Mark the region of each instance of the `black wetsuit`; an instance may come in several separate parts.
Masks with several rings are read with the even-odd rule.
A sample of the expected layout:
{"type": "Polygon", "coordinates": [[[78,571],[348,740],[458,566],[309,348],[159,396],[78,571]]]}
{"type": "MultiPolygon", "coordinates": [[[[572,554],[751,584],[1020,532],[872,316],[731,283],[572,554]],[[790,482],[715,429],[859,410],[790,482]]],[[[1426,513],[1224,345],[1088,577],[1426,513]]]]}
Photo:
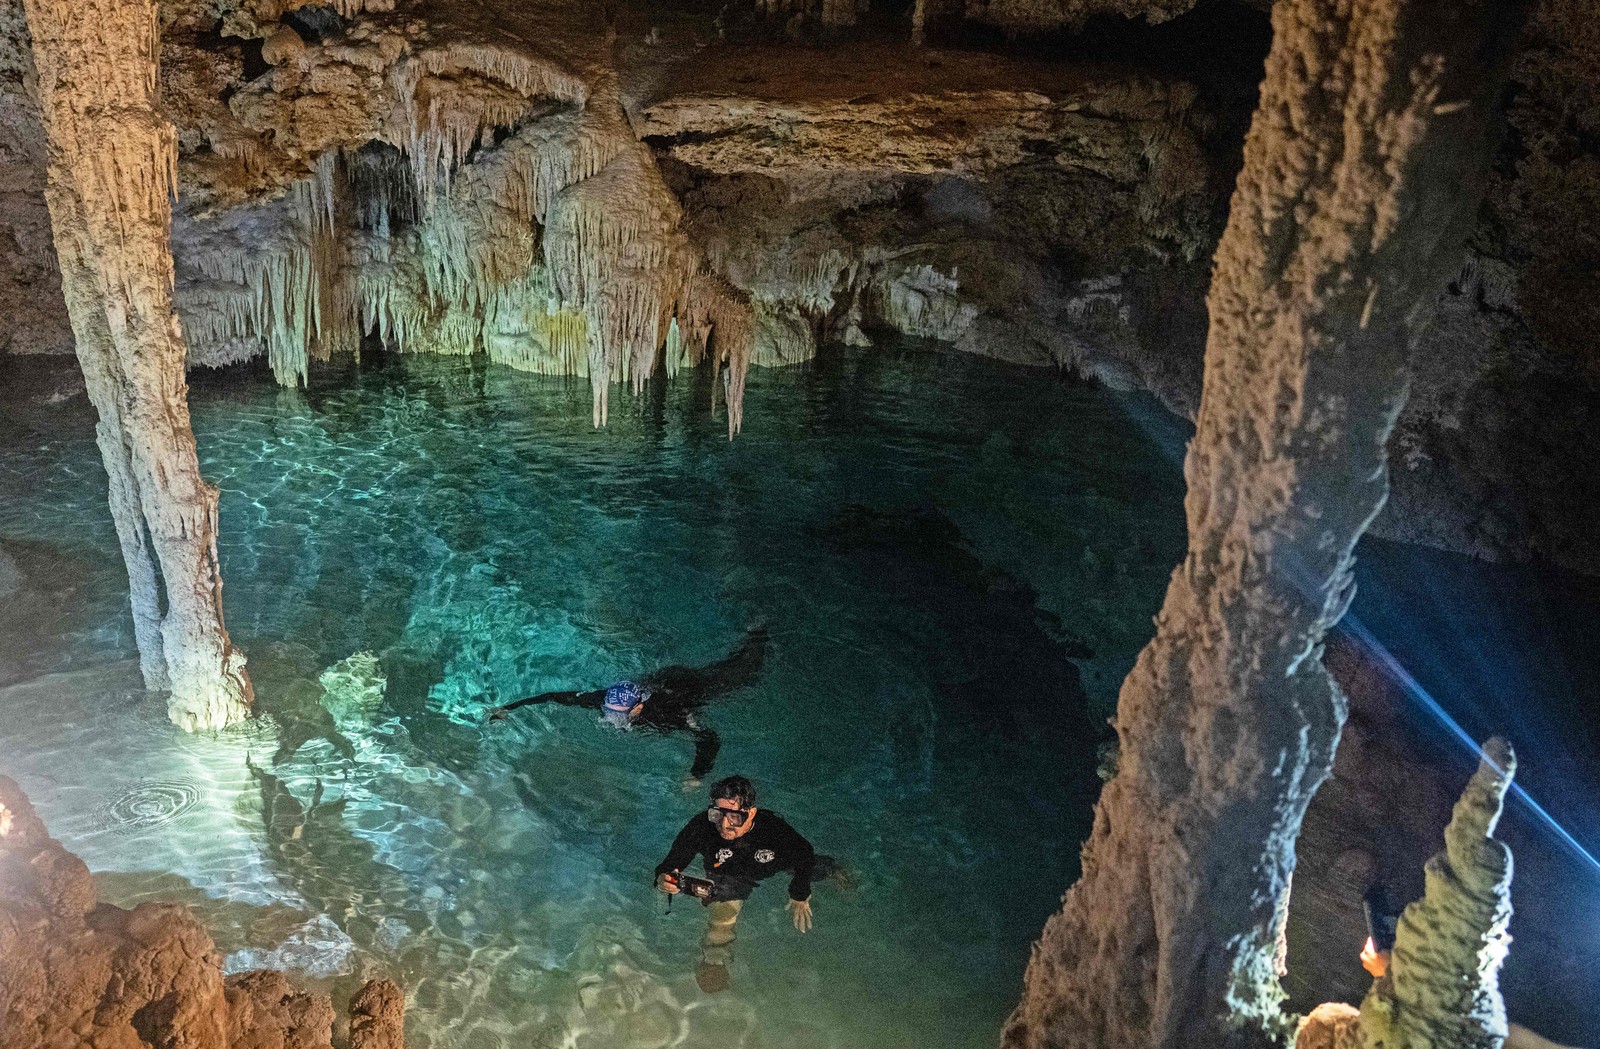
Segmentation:
{"type": "MultiPolygon", "coordinates": [[[[668,666],[638,679],[638,684],[650,694],[641,711],[630,721],[630,727],[664,733],[680,731],[691,733],[696,746],[690,776],[701,780],[710,773],[721,745],[716,733],[700,724],[696,715],[707,702],[753,681],[764,663],[768,635],[764,627],[749,630],[739,648],[723,660],[701,667],[668,666]]],[[[554,692],[522,699],[495,709],[495,717],[524,705],[550,703],[602,711],[606,689],[554,692]]]]}
{"type": "Polygon", "coordinates": [[[742,900],[748,898],[758,882],[780,871],[790,870],[789,897],[794,900],[808,900],[817,859],[811,844],[778,814],[759,808],[754,815],[754,826],[746,833],[731,841],[725,841],[703,811],[693,817],[677,835],[667,856],[655,869],[656,876],[683,870],[697,854],[701,857],[707,877],[714,883],[712,900],[742,900]]]}

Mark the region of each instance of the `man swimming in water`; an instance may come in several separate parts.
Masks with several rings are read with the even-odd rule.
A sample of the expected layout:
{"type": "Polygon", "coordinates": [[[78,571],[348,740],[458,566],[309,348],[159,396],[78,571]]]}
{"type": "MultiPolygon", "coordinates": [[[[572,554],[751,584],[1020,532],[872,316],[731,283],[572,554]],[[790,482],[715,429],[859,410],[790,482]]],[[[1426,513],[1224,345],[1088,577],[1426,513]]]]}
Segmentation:
{"type": "Polygon", "coordinates": [[[692,734],[696,748],[688,779],[695,784],[710,773],[721,745],[716,733],[699,722],[698,713],[707,702],[752,682],[762,670],[769,635],[763,626],[748,630],[741,645],[725,659],[702,667],[669,666],[645,675],[637,681],[622,681],[601,690],[552,692],[526,698],[495,708],[488,714],[491,720],[504,719],[511,710],[531,704],[551,703],[599,710],[607,723],[621,730],[640,729],[662,733],[682,731],[692,734]]]}
{"type": "Polygon", "coordinates": [[[795,928],[803,934],[812,927],[811,888],[813,877],[831,877],[836,864],[830,857],[817,857],[811,844],[778,814],[757,808],[755,789],[747,778],[733,775],[711,786],[709,808],[691,818],[677,835],[665,859],[655,869],[657,890],[674,895],[683,891],[682,870],[698,855],[712,884],[709,897],[701,899],[710,911],[695,980],[702,990],[710,994],[728,988],[735,925],[743,904],[759,882],[784,869],[790,872],[787,906],[795,928]]]}

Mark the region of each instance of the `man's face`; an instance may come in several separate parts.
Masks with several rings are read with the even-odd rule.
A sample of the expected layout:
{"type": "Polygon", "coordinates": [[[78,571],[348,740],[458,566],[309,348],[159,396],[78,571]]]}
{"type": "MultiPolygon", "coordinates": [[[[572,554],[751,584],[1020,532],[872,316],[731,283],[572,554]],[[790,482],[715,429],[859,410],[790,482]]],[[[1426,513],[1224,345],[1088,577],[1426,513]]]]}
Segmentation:
{"type": "Polygon", "coordinates": [[[626,710],[604,706],[602,710],[602,720],[613,727],[622,730],[627,730],[643,709],[645,703],[641,702],[626,710]]]}
{"type": "Polygon", "coordinates": [[[707,816],[713,820],[723,840],[732,841],[748,832],[753,825],[756,806],[742,807],[735,799],[720,798],[712,800],[707,816]]]}

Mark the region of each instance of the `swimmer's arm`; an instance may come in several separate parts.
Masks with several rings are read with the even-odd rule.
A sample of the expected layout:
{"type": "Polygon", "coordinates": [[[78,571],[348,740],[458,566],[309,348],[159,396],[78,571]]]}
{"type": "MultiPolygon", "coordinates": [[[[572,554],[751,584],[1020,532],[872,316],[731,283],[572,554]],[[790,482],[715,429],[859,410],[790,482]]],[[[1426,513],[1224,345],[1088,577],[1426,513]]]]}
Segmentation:
{"type": "Polygon", "coordinates": [[[811,894],[811,881],[815,864],[815,855],[814,848],[808,840],[791,826],[785,825],[786,834],[780,846],[791,859],[791,879],[788,891],[791,901],[809,901],[811,894]]]}
{"type": "Polygon", "coordinates": [[[604,690],[592,690],[583,692],[571,691],[551,692],[521,699],[493,709],[490,713],[490,719],[497,720],[504,717],[508,712],[523,706],[546,703],[555,703],[561,705],[598,709],[602,706],[605,693],[604,690]]]}
{"type": "Polygon", "coordinates": [[[667,855],[655,869],[656,880],[659,885],[661,875],[679,872],[690,864],[698,850],[695,831],[699,829],[697,824],[705,823],[704,819],[698,816],[691,819],[677,835],[667,855]]]}

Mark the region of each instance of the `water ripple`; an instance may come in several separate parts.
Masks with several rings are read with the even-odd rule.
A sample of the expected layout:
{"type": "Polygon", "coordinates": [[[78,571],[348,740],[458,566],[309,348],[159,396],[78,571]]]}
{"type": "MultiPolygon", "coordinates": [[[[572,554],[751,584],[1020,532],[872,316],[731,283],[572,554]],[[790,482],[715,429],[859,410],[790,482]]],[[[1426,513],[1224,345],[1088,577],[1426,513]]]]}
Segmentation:
{"type": "Polygon", "coordinates": [[[108,828],[147,828],[168,823],[182,816],[198,800],[198,790],[187,783],[156,782],[142,783],[119,794],[108,803],[105,810],[105,823],[108,828]]]}

